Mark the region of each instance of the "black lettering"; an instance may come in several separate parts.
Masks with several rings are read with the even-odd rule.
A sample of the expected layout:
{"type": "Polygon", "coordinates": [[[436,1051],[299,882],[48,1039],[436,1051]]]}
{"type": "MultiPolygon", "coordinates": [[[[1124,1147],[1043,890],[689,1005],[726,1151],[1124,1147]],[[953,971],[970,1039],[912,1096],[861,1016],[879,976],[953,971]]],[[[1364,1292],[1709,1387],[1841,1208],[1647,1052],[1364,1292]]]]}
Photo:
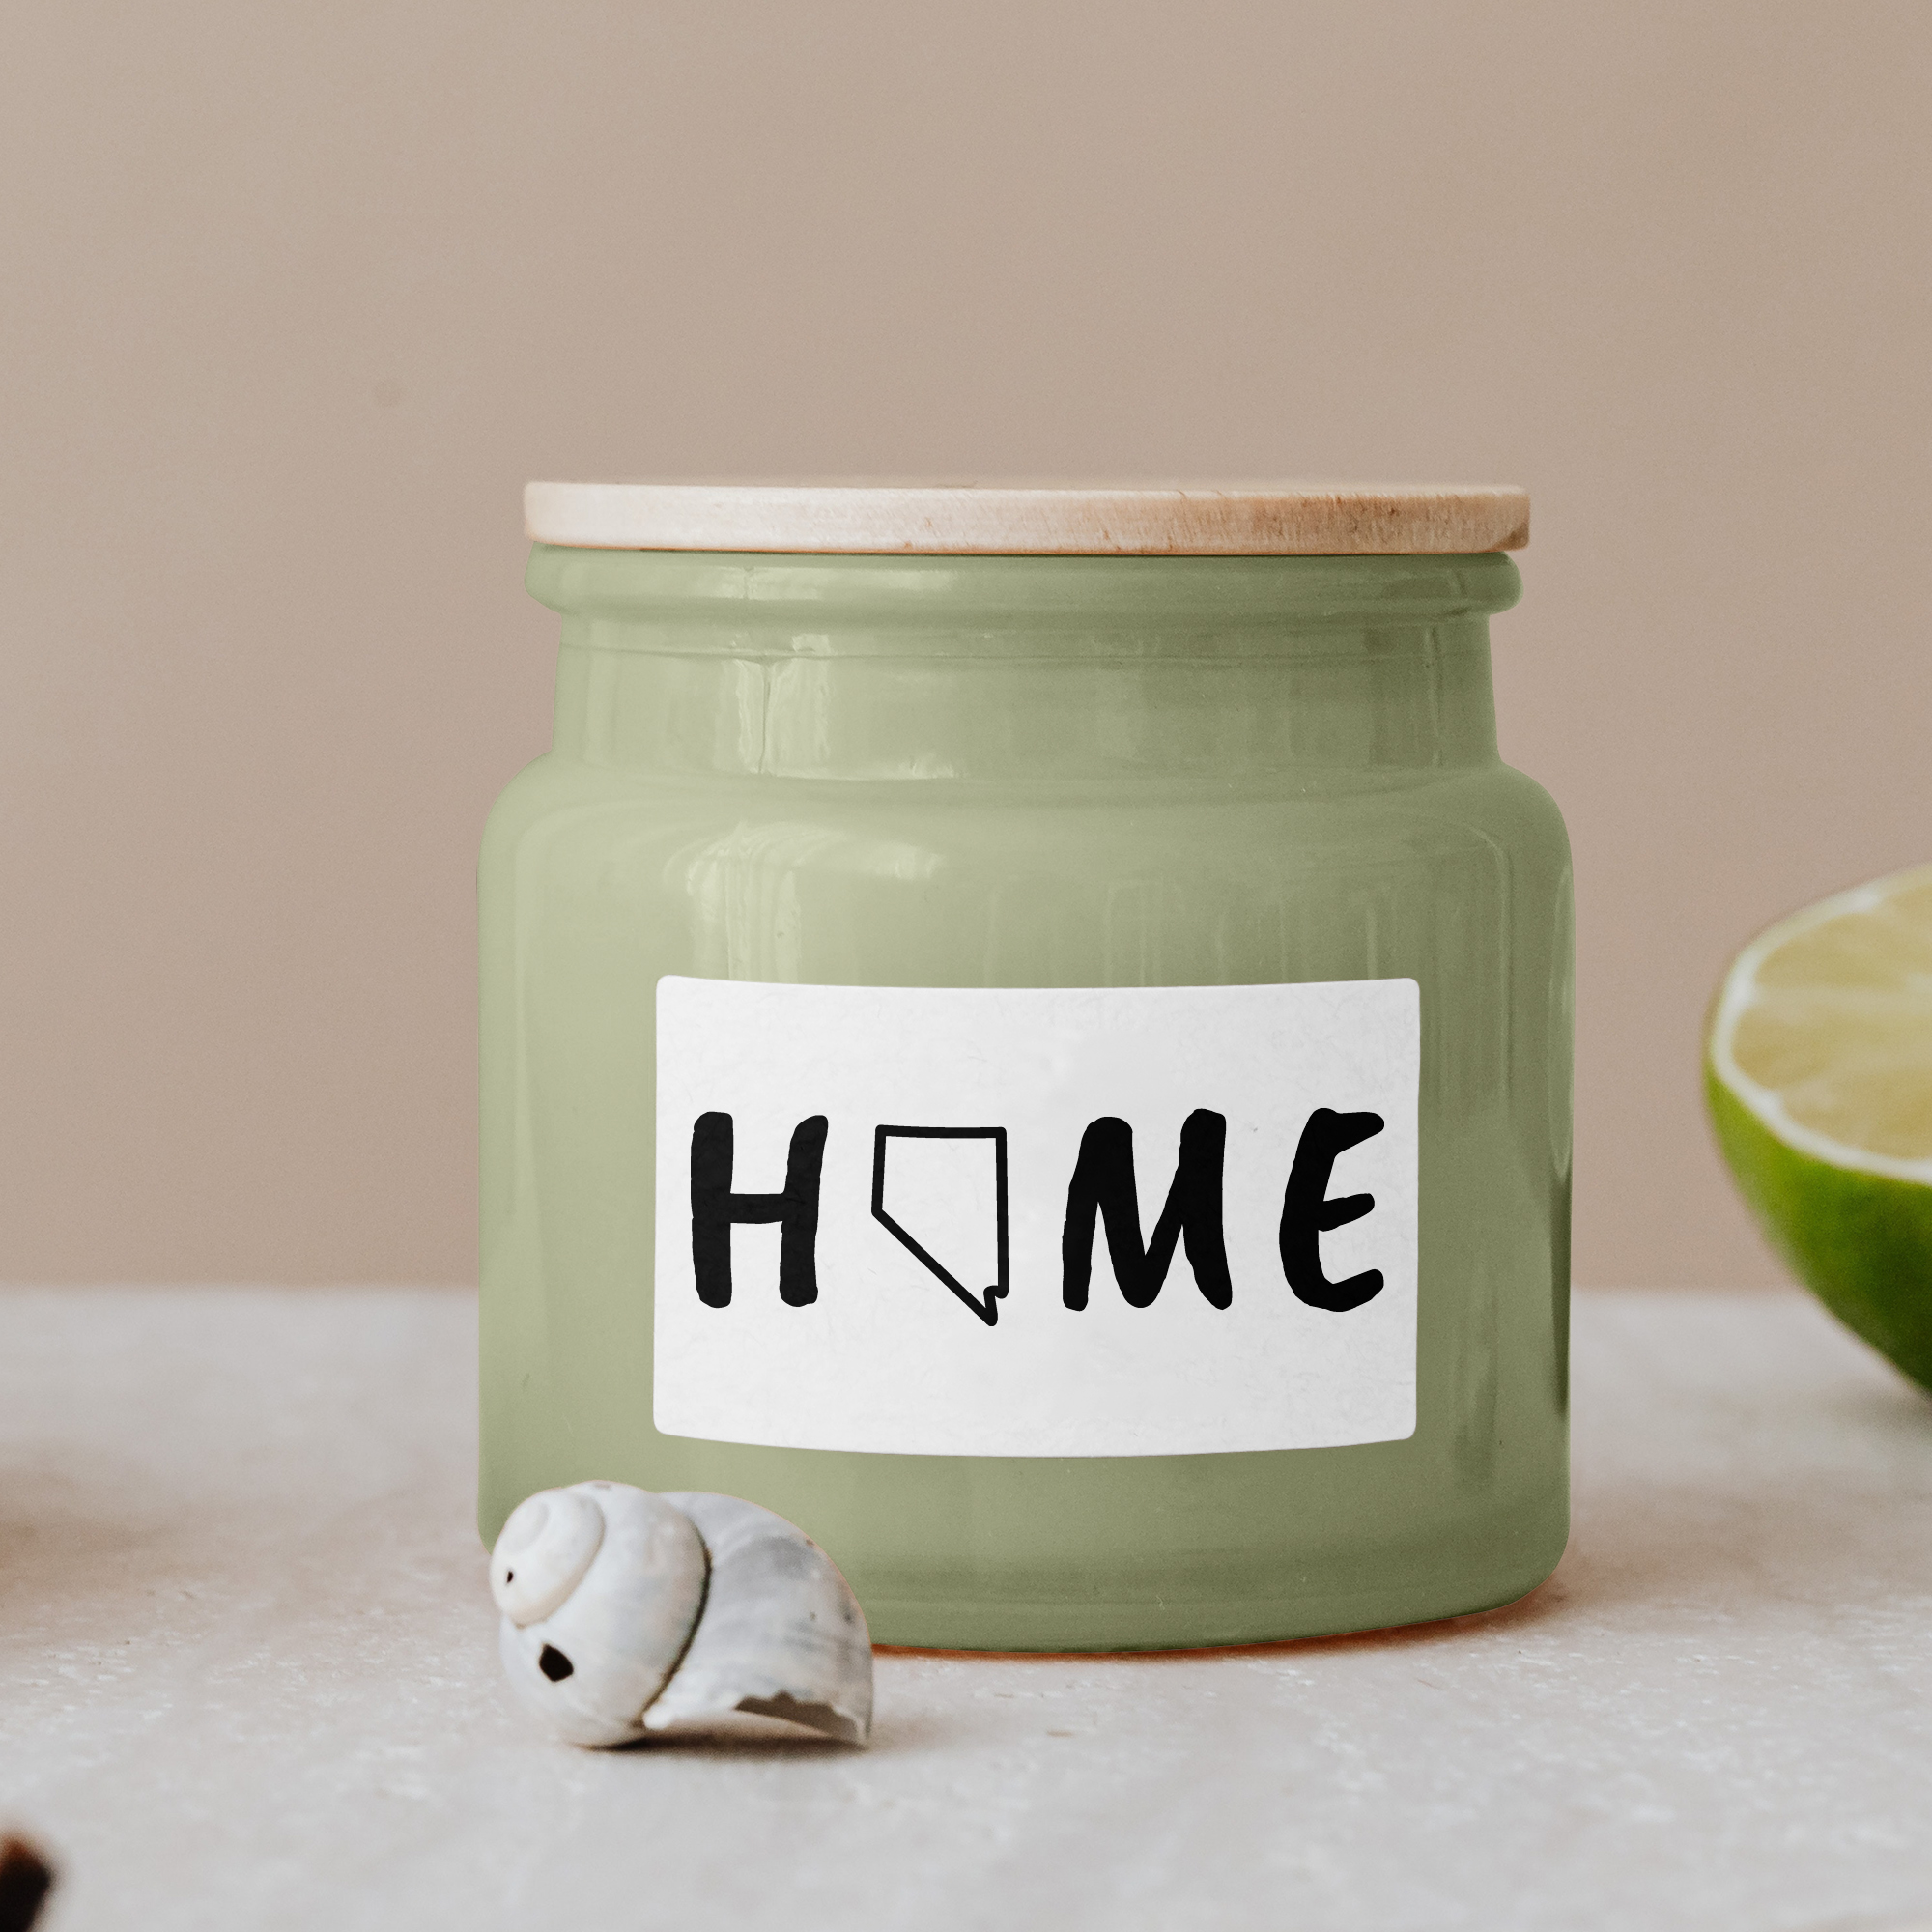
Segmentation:
{"type": "Polygon", "coordinates": [[[733,1193],[734,1122],[729,1113],[707,1112],[696,1121],[691,1145],[692,1248],[696,1291],[701,1301],[711,1307],[728,1307],[732,1297],[731,1230],[734,1224],[782,1223],[779,1283],[781,1301],[803,1307],[816,1300],[815,1246],[822,1159],[828,1125],[826,1116],[813,1116],[800,1122],[791,1135],[783,1190],[774,1194],[733,1193]]]}
{"type": "Polygon", "coordinates": [[[1181,1239],[1199,1290],[1214,1308],[1229,1308],[1233,1296],[1223,1228],[1223,1161],[1227,1125],[1224,1115],[1196,1109],[1182,1125],[1176,1172],[1152,1237],[1143,1248],[1131,1125],[1112,1116],[1096,1120],[1085,1129],[1069,1188],[1063,1233],[1063,1301],[1069,1310],[1088,1307],[1096,1212],[1102,1219],[1115,1278],[1129,1307],[1151,1306],[1163,1286],[1178,1241],[1181,1239]]]}
{"type": "Polygon", "coordinates": [[[1319,1236],[1369,1214],[1376,1203],[1372,1193],[1326,1199],[1333,1164],[1338,1155],[1383,1130],[1383,1118],[1372,1112],[1340,1114],[1324,1107],[1314,1110],[1303,1129],[1286,1188],[1279,1232],[1280,1256],[1287,1282],[1297,1298],[1306,1304],[1333,1312],[1347,1312],[1371,1300],[1383,1288],[1383,1274],[1378,1269],[1366,1270],[1339,1283],[1329,1283],[1322,1270],[1319,1236]]]}

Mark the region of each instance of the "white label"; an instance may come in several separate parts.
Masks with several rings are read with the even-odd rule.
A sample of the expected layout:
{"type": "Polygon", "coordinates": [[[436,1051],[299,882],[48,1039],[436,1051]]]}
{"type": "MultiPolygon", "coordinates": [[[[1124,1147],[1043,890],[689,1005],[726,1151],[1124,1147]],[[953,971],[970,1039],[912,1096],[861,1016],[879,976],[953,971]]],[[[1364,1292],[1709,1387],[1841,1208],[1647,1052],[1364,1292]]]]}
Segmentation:
{"type": "Polygon", "coordinates": [[[1208,988],[924,989],[836,987],[667,978],[659,981],[655,1425],[672,1435],[788,1447],[941,1455],[1118,1456],[1277,1450],[1401,1439],[1414,1433],[1420,996],[1412,980],[1208,988]]]}

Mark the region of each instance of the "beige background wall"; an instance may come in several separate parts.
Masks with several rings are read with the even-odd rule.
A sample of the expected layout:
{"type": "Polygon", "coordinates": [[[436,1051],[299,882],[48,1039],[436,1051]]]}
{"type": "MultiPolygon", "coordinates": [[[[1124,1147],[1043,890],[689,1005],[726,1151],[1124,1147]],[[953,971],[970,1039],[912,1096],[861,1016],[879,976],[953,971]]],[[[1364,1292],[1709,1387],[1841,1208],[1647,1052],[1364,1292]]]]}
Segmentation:
{"type": "Polygon", "coordinates": [[[1520,479],[1537,497],[1526,603],[1496,627],[1504,753],[1553,789],[1575,830],[1579,905],[1577,1277],[1585,1282],[1750,1282],[1773,1276],[1706,1144],[1695,1075],[1700,1012],[1721,962],[1753,926],[1830,887],[1927,856],[1932,389],[1931,9],[1922,4],[1387,5],[711,4],[202,4],[20,9],[0,70],[0,1277],[458,1280],[473,1274],[472,860],[493,791],[546,741],[552,618],[522,596],[519,490],[526,477],[841,472],[1520,479]]]}

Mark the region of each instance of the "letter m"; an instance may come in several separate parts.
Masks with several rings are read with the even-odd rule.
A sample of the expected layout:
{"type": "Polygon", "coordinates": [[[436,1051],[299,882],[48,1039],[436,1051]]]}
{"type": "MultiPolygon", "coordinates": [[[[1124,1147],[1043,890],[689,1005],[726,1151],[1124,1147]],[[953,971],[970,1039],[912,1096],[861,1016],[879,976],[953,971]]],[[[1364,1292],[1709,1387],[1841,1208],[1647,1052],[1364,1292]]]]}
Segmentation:
{"type": "Polygon", "coordinates": [[[1063,1236],[1063,1300],[1067,1309],[1087,1308],[1096,1216],[1102,1221],[1117,1285],[1129,1306],[1141,1308],[1151,1305],[1162,1288],[1178,1242],[1182,1241],[1200,1292],[1216,1309],[1231,1306],[1232,1288],[1225,1249],[1222,1198],[1226,1119],[1218,1113],[1196,1109],[1181,1126],[1178,1165],[1151,1238],[1143,1246],[1131,1125],[1112,1116],[1096,1120],[1085,1129],[1069,1188],[1063,1236]]]}

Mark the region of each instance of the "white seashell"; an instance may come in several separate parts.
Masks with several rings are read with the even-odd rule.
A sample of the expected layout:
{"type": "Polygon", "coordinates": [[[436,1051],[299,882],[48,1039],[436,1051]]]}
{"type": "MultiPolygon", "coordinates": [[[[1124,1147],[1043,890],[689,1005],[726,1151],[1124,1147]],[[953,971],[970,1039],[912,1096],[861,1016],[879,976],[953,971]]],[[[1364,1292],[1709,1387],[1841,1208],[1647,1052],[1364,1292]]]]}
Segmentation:
{"type": "Polygon", "coordinates": [[[582,1578],[600,1547],[605,1531],[604,1516],[595,1499],[581,1488],[543,1492],[526,1498],[506,1520],[493,1553],[491,1588],[500,1611],[515,1624],[526,1625],[544,1618],[559,1606],[582,1578]]]}
{"type": "MultiPolygon", "coordinates": [[[[558,1575],[569,1568],[568,1554],[582,1546],[580,1505],[559,1498],[587,1498],[600,1515],[601,1530],[596,1547],[566,1594],[546,1614],[522,1624],[506,1613],[499,1627],[499,1650],[514,1688],[530,1711],[570,1742],[590,1746],[617,1745],[642,1736],[641,1714],[656,1698],[687,1647],[705,1594],[707,1560],[702,1541],[688,1518],[657,1495],[628,1486],[599,1482],[545,1492],[522,1504],[503,1533],[536,1500],[546,1508],[531,1541],[540,1546],[553,1517],[560,1523],[558,1575]]],[[[517,1567],[501,1537],[493,1557],[493,1581],[517,1567]]],[[[514,1593],[519,1578],[502,1587],[514,1593]]],[[[549,1598],[532,1588],[536,1602],[549,1598]]]]}
{"type": "Polygon", "coordinates": [[[872,1715],[872,1652],[864,1613],[838,1568],[818,1546],[783,1518],[740,1498],[702,1492],[668,1492],[665,1497],[695,1522],[712,1559],[708,1596],[690,1646],[664,1691],[644,1715],[645,1728],[659,1731],[680,1720],[742,1711],[781,1717],[851,1743],[866,1742],[872,1715]]]}
{"type": "Polygon", "coordinates": [[[570,1742],[592,1746],[621,1745],[682,1720],[745,1711],[783,1718],[850,1743],[866,1741],[872,1704],[872,1653],[864,1615],[844,1579],[825,1552],[783,1518],[738,1498],[694,1492],[661,1496],[623,1485],[597,1482],[526,1498],[506,1522],[492,1557],[492,1588],[502,1612],[498,1646],[514,1688],[531,1712],[570,1742]]]}

